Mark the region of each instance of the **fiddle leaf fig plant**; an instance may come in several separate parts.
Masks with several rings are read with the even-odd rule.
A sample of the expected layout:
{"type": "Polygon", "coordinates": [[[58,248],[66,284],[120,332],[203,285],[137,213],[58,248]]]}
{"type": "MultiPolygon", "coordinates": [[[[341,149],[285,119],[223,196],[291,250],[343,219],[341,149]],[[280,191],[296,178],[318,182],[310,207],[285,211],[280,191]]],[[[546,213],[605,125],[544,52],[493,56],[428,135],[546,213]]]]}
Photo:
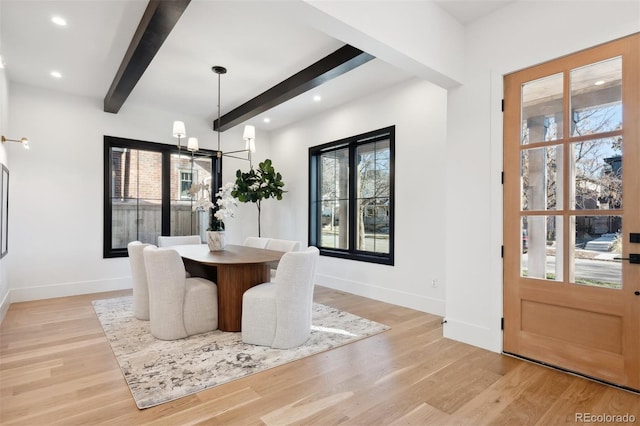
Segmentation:
{"type": "Polygon", "coordinates": [[[230,194],[240,202],[244,203],[251,202],[256,204],[258,212],[258,236],[261,236],[261,203],[263,199],[274,198],[281,201],[283,194],[288,191],[283,190],[284,184],[280,173],[276,172],[270,159],[267,159],[259,164],[256,170],[252,166],[248,172],[236,171],[236,177],[235,188],[230,194]]]}

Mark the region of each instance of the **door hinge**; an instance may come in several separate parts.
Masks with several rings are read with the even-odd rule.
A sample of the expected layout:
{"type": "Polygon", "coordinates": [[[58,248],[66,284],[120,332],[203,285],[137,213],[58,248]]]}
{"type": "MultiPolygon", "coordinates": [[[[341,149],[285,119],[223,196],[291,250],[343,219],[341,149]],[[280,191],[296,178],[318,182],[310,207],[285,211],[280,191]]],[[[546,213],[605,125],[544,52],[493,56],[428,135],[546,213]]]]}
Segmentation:
{"type": "Polygon", "coordinates": [[[501,248],[501,258],[504,258],[504,245],[502,245],[501,248]]]}
{"type": "Polygon", "coordinates": [[[504,184],[504,171],[502,171],[501,174],[501,183],[504,184]]]}
{"type": "Polygon", "coordinates": [[[501,102],[501,111],[504,112],[504,99],[502,99],[501,102]]]}
{"type": "Polygon", "coordinates": [[[501,320],[501,330],[504,330],[504,317],[502,317],[501,320]]]}

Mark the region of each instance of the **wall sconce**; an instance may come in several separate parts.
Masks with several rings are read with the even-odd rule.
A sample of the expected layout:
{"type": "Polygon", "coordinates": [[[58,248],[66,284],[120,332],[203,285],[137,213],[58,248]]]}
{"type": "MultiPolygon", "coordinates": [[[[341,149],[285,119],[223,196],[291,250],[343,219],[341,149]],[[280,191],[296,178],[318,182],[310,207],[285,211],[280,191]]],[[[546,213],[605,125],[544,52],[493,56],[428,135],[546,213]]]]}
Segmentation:
{"type": "Polygon", "coordinates": [[[16,139],[9,139],[4,136],[4,135],[0,137],[3,144],[4,143],[8,141],[20,143],[22,143],[24,148],[26,149],[30,149],[29,141],[26,137],[22,137],[22,138],[18,140],[16,139]]]}

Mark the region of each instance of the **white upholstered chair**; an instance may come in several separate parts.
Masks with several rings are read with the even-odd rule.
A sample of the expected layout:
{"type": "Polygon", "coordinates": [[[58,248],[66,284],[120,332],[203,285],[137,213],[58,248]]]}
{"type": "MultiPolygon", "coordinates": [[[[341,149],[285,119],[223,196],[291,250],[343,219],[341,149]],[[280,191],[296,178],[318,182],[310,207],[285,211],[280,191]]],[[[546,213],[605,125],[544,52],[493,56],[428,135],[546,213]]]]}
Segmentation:
{"type": "MultiPolygon", "coordinates": [[[[160,248],[169,247],[177,245],[188,245],[192,244],[194,245],[202,243],[199,235],[190,235],[188,236],[158,236],[158,247],[160,248]]],[[[187,278],[191,277],[191,273],[185,270],[185,275],[187,278]]]]}
{"type": "Polygon", "coordinates": [[[149,288],[149,308],[151,333],[156,338],[164,340],[172,340],[210,331],[217,329],[218,323],[217,285],[211,281],[201,278],[186,278],[183,262],[179,254],[172,248],[158,248],[152,245],[145,248],[143,252],[149,288]]]}
{"type": "Polygon", "coordinates": [[[243,245],[245,246],[264,249],[266,246],[269,240],[268,238],[256,237],[247,237],[245,240],[243,245]]]}
{"type": "Polygon", "coordinates": [[[284,349],[292,348],[303,344],[308,340],[311,330],[313,295],[316,268],[319,256],[319,249],[310,246],[307,250],[286,253],[279,262],[277,276],[274,282],[265,283],[252,287],[243,294],[242,323],[242,340],[246,343],[284,349]]]}
{"type": "MultiPolygon", "coordinates": [[[[286,252],[296,251],[300,250],[300,242],[292,240],[272,239],[268,239],[267,243],[265,248],[271,250],[286,252]]],[[[273,281],[275,278],[277,270],[275,269],[271,269],[271,280],[273,281]]]]}
{"type": "Polygon", "coordinates": [[[286,252],[296,251],[300,250],[300,242],[298,241],[277,239],[268,239],[268,241],[265,248],[271,250],[286,252]]]}
{"type": "Polygon", "coordinates": [[[132,275],[133,299],[133,308],[134,316],[141,320],[149,320],[149,293],[146,272],[143,255],[143,250],[150,244],[144,244],[139,241],[134,241],[129,243],[127,247],[132,275]]]}
{"type": "Polygon", "coordinates": [[[202,243],[201,239],[199,235],[190,235],[188,236],[158,236],[157,240],[158,244],[158,247],[168,247],[176,245],[198,244],[202,243]]]}

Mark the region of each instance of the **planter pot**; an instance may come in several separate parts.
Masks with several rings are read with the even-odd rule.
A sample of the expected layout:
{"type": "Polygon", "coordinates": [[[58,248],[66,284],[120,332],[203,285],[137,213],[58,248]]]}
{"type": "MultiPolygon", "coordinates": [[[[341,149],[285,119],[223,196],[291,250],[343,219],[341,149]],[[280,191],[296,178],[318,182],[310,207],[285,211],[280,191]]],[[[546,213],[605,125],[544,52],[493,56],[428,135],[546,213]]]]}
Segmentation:
{"type": "Polygon", "coordinates": [[[207,243],[210,251],[220,251],[225,249],[226,245],[226,235],[224,231],[207,231],[207,243]]]}

